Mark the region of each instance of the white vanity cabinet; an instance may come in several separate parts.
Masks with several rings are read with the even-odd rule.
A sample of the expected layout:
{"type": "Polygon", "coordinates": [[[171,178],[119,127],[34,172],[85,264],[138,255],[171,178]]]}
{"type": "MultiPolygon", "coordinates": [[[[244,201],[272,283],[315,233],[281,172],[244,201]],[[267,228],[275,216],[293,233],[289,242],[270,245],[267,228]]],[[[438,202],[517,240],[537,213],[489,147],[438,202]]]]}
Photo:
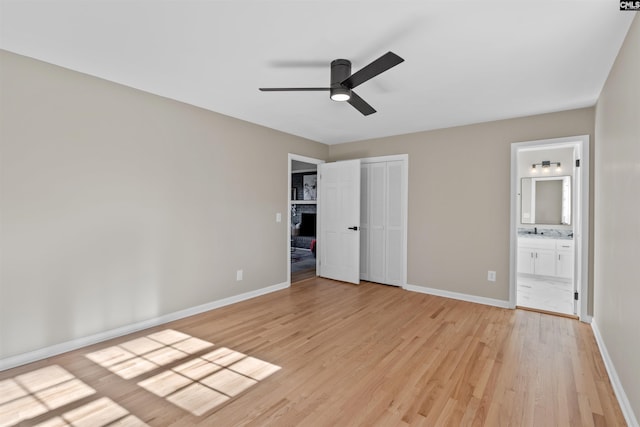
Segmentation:
{"type": "Polygon", "coordinates": [[[572,278],[573,266],[573,241],[567,240],[547,238],[518,238],[518,252],[517,269],[518,273],[546,276],[568,278],[572,278]]]}
{"type": "Polygon", "coordinates": [[[556,240],[556,276],[569,279],[573,277],[574,263],[574,242],[570,240],[556,240]]]}
{"type": "Polygon", "coordinates": [[[520,273],[550,276],[555,276],[556,270],[555,256],[556,254],[556,239],[532,239],[520,238],[518,241],[518,272],[520,273]]]}
{"type": "Polygon", "coordinates": [[[525,274],[534,274],[535,269],[533,259],[534,254],[531,248],[521,246],[520,241],[518,246],[517,263],[517,272],[525,274]]]}

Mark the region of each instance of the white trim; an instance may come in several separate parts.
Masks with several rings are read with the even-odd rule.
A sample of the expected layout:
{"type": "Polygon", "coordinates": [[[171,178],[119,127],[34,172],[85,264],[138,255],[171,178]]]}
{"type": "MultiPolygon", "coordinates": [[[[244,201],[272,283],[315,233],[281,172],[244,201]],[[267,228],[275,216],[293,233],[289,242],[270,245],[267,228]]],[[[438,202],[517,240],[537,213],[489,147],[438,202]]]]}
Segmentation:
{"type": "Polygon", "coordinates": [[[589,276],[589,250],[590,240],[589,221],[590,185],[589,180],[590,172],[589,168],[590,162],[590,140],[588,135],[585,135],[580,148],[582,157],[580,160],[581,175],[580,180],[582,198],[581,199],[581,225],[580,236],[582,241],[581,248],[581,265],[582,271],[579,273],[582,281],[581,286],[580,293],[583,297],[580,300],[580,320],[586,322],[588,317],[591,322],[591,317],[588,312],[588,302],[589,290],[588,286],[589,276]]]}
{"type": "Polygon", "coordinates": [[[363,163],[367,164],[370,163],[386,162],[393,161],[403,161],[408,162],[408,154],[399,154],[397,155],[380,156],[374,157],[364,158],[360,159],[362,164],[363,163]]]}
{"type": "MultiPolygon", "coordinates": [[[[292,172],[292,160],[318,165],[326,162],[322,160],[291,153],[288,153],[287,192],[287,221],[286,256],[285,254],[287,275],[286,279],[288,284],[290,285],[291,279],[291,206],[294,204],[305,204],[291,201],[291,190],[292,186],[291,180],[292,172]]],[[[319,272],[319,256],[316,259],[316,272],[319,272]]],[[[316,229],[316,236],[319,236],[319,225],[317,220],[316,229]]],[[[317,238],[318,244],[320,243],[317,238]]],[[[317,201],[313,202],[317,204],[317,201]]]]}
{"type": "Polygon", "coordinates": [[[360,159],[362,164],[396,161],[403,161],[401,205],[403,205],[403,220],[404,224],[403,231],[403,242],[402,244],[403,252],[402,256],[403,260],[403,269],[400,287],[406,289],[407,284],[408,264],[408,193],[409,195],[408,187],[409,179],[408,181],[409,158],[409,154],[400,154],[396,155],[380,156],[360,159]]]}
{"type": "Polygon", "coordinates": [[[318,159],[301,155],[300,155],[293,153],[289,153],[289,159],[307,163],[312,164],[318,164],[325,163],[325,161],[323,160],[318,159]]]}
{"type": "Polygon", "coordinates": [[[490,298],[448,291],[432,288],[408,284],[403,288],[409,291],[432,295],[442,297],[465,301],[475,303],[509,309],[510,307],[509,301],[507,301],[490,298]]]}
{"type": "Polygon", "coordinates": [[[629,427],[639,427],[639,424],[623,387],[607,349],[604,341],[597,326],[597,322],[595,320],[590,324],[594,333],[595,339],[601,354],[615,394],[625,419],[629,427]]]}
{"type": "Polygon", "coordinates": [[[581,205],[580,212],[581,216],[574,226],[574,240],[582,243],[576,246],[576,261],[580,268],[576,272],[576,279],[579,287],[580,301],[577,314],[582,322],[589,323],[592,317],[588,314],[589,278],[589,193],[589,134],[569,137],[521,142],[515,142],[511,144],[510,211],[510,253],[509,260],[510,264],[509,279],[509,308],[516,308],[516,293],[517,273],[516,269],[517,245],[517,228],[518,224],[517,211],[517,197],[519,190],[517,160],[518,151],[522,149],[543,149],[569,147],[578,147],[581,153],[580,167],[576,173],[580,173],[580,197],[581,205]]]}
{"type": "Polygon", "coordinates": [[[290,287],[289,281],[214,301],[157,317],[106,331],[101,332],[25,353],[5,358],[0,360],[0,371],[33,362],[90,345],[170,322],[243,301],[290,287]]]}

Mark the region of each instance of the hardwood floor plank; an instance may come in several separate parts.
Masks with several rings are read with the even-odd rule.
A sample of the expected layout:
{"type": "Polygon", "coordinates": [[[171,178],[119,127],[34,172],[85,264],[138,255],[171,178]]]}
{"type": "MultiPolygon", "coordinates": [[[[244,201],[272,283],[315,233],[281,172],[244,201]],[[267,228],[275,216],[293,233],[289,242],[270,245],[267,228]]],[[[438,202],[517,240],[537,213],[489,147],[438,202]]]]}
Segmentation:
{"type": "Polygon", "coordinates": [[[291,274],[291,280],[290,278],[291,283],[296,283],[317,277],[316,274],[316,268],[314,267],[309,269],[297,271],[292,271],[291,274]]]}
{"type": "Polygon", "coordinates": [[[101,416],[118,418],[122,423],[139,420],[151,426],[213,425],[254,426],[436,426],[511,426],[570,425],[583,426],[625,426],[590,327],[575,320],[528,311],[503,309],[405,291],[399,288],[368,283],[357,286],[314,277],[280,291],[0,373],[0,389],[12,391],[0,405],[0,425],[10,417],[20,417],[25,425],[87,414],[94,407],[101,408],[101,416]],[[9,413],[15,408],[38,398],[48,400],[52,407],[63,401],[61,408],[24,414],[9,413]],[[35,375],[23,375],[52,366],[61,375],[58,384],[39,385],[35,375]],[[118,363],[128,363],[126,372],[117,370],[118,363]],[[89,388],[96,393],[72,394],[89,388]]]}

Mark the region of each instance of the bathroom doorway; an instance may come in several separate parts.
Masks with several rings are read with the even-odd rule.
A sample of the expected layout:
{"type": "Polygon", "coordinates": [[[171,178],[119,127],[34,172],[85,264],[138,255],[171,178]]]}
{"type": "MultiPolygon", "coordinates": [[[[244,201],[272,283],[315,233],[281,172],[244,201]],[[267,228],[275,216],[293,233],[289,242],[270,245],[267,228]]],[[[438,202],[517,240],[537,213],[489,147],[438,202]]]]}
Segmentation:
{"type": "Polygon", "coordinates": [[[513,307],[523,308],[575,317],[587,321],[588,275],[587,263],[588,249],[588,135],[578,137],[516,143],[512,144],[511,189],[511,249],[510,302],[513,307]]]}

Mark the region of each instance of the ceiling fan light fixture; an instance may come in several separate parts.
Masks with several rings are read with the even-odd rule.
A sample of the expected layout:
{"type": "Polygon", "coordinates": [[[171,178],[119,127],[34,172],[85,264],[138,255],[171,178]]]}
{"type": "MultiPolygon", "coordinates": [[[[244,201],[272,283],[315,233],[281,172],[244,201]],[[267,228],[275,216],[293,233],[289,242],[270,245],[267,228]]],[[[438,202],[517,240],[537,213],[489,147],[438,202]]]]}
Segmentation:
{"type": "Polygon", "coordinates": [[[291,87],[269,88],[259,88],[259,90],[264,92],[283,91],[329,91],[331,100],[342,102],[346,101],[363,115],[367,116],[376,112],[376,110],[364,100],[355,93],[352,89],[397,65],[405,60],[392,52],[388,52],[379,58],[370,63],[355,73],[351,74],[351,61],[344,59],[337,59],[332,61],[330,65],[330,87],[291,87]]]}
{"type": "Polygon", "coordinates": [[[337,88],[331,88],[330,93],[330,98],[335,101],[341,102],[348,101],[351,97],[351,90],[347,88],[343,87],[339,87],[337,88]]]}

